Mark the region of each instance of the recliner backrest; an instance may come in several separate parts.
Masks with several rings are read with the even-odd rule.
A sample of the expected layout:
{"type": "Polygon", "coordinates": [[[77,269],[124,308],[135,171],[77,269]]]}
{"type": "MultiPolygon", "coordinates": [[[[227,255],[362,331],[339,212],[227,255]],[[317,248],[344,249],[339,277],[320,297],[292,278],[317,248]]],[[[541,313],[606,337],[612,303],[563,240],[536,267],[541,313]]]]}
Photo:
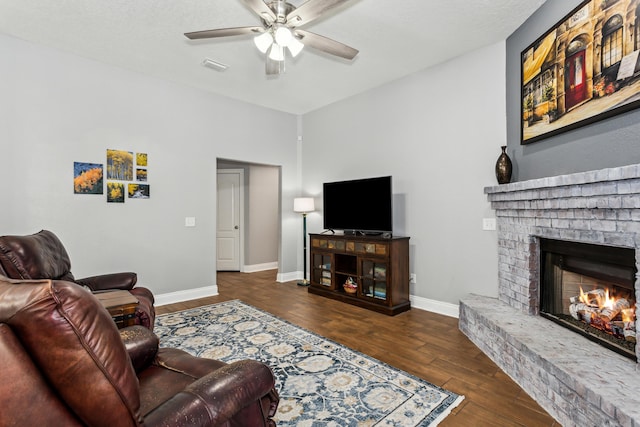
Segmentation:
{"type": "Polygon", "coordinates": [[[0,322],[8,326],[56,394],[83,424],[94,426],[133,426],[141,424],[139,387],[136,375],[119,333],[109,314],[90,292],[70,282],[45,280],[32,281],[12,280],[0,277],[0,322]]]}
{"type": "Polygon", "coordinates": [[[67,408],[65,404],[48,385],[45,379],[11,329],[7,324],[0,323],[0,366],[2,366],[2,382],[4,386],[0,388],[0,401],[2,405],[0,412],[0,426],[16,425],[45,427],[54,424],[70,427],[82,425],[78,418],[67,408]]]}
{"type": "Polygon", "coordinates": [[[0,236],[0,273],[10,278],[17,279],[45,279],[75,281],[71,271],[71,265],[69,256],[62,243],[55,234],[46,229],[34,234],[25,236],[0,236]]]}

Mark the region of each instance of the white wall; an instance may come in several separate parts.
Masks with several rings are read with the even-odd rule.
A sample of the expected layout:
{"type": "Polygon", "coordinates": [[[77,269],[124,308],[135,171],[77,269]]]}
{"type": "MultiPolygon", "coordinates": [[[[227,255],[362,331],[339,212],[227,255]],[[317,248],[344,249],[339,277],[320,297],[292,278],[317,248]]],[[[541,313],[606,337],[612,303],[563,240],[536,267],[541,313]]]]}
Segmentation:
{"type": "Polygon", "coordinates": [[[46,228],[58,234],[70,253],[74,274],[79,277],[108,272],[129,270],[138,272],[140,281],[158,294],[215,285],[215,187],[216,157],[281,166],[283,219],[280,274],[297,271],[297,216],[289,208],[299,189],[296,154],[297,120],[295,116],[258,107],[162,81],[5,36],[0,36],[0,54],[4,58],[0,73],[0,132],[2,148],[0,173],[3,207],[0,211],[0,234],[27,234],[46,228]],[[149,153],[150,200],[128,200],[123,204],[107,204],[105,195],[73,195],[73,161],[104,163],[107,148],[149,153]],[[185,216],[196,216],[197,228],[184,228],[185,216]]]}
{"type": "Polygon", "coordinates": [[[271,166],[251,165],[250,169],[248,190],[249,194],[248,213],[249,218],[248,225],[249,242],[246,253],[245,264],[250,266],[264,264],[271,264],[278,261],[278,244],[280,211],[279,206],[279,169],[271,166]]]}
{"type": "MultiPolygon", "coordinates": [[[[505,145],[505,43],[501,42],[303,116],[304,139],[302,153],[304,193],[316,196],[316,205],[322,208],[322,182],[387,175],[393,175],[394,201],[394,234],[410,236],[410,271],[417,274],[417,284],[411,286],[411,294],[422,298],[455,304],[466,293],[472,292],[497,297],[497,245],[495,231],[482,231],[482,218],[494,216],[483,192],[485,186],[496,185],[494,169],[501,145],[505,145]]],[[[322,232],[321,211],[309,214],[309,232],[322,232]]]]}
{"type": "MultiPolygon", "coordinates": [[[[279,278],[290,280],[302,275],[300,216],[292,212],[292,198],[301,195],[317,195],[317,208],[321,208],[321,182],[371,176],[394,175],[394,234],[411,236],[411,271],[417,273],[417,284],[410,289],[414,296],[455,304],[467,292],[497,296],[497,251],[494,232],[481,231],[481,218],[493,216],[482,187],[495,184],[493,168],[505,139],[505,43],[499,43],[319,110],[299,118],[165,82],[0,35],[0,55],[7,59],[0,69],[0,145],[0,183],[4,204],[0,212],[1,234],[27,234],[46,228],[56,231],[69,250],[76,276],[127,270],[138,271],[141,282],[158,294],[215,285],[215,181],[216,157],[282,167],[280,209],[282,213],[279,278]],[[124,204],[106,204],[105,197],[72,194],[73,161],[104,163],[107,147],[149,153],[150,200],[129,200],[124,204]],[[196,216],[197,228],[184,228],[184,216],[196,216]],[[299,132],[304,138],[301,151],[296,139],[299,132]],[[272,132],[265,133],[260,130],[268,125],[272,132]],[[299,175],[305,186],[299,189],[299,175]]],[[[309,232],[322,231],[321,211],[309,215],[309,232]]]]}

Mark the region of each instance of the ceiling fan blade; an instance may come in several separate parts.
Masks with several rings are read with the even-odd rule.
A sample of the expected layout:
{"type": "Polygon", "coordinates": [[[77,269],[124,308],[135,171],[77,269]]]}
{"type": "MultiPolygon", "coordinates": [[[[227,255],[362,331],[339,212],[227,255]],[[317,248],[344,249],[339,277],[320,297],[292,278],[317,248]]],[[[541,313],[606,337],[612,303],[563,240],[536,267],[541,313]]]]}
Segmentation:
{"type": "Polygon", "coordinates": [[[309,0],[288,14],[286,18],[287,25],[292,28],[298,27],[307,24],[316,19],[329,10],[350,0],[309,0]]]}
{"type": "Polygon", "coordinates": [[[273,10],[271,10],[263,0],[242,0],[245,4],[255,12],[258,16],[269,24],[273,23],[276,19],[276,16],[273,10]]]}
{"type": "Polygon", "coordinates": [[[300,30],[296,30],[296,34],[300,36],[303,44],[330,54],[351,60],[360,52],[358,50],[341,43],[320,35],[306,31],[300,30]]]}
{"type": "Polygon", "coordinates": [[[191,40],[213,38],[232,36],[252,34],[261,33],[264,31],[264,27],[251,26],[253,27],[242,27],[228,28],[208,30],[193,32],[185,33],[184,35],[191,40]]]}

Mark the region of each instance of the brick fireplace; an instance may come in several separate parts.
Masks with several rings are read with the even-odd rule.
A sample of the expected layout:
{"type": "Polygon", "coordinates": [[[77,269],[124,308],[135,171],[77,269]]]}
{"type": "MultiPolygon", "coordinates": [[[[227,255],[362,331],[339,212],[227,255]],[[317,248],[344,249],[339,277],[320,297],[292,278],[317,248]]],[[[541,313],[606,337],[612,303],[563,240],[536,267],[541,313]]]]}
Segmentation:
{"type": "MultiPolygon", "coordinates": [[[[548,239],[635,250],[637,268],[640,245],[640,164],[622,167],[546,178],[484,188],[496,215],[498,235],[498,299],[470,294],[460,302],[460,329],[562,425],[616,425],[640,427],[640,374],[638,363],[588,339],[539,315],[541,274],[540,251],[541,241],[548,239]]],[[[640,294],[637,276],[635,282],[635,300],[640,294]]],[[[635,356],[639,355],[639,345],[635,346],[635,356]]]]}

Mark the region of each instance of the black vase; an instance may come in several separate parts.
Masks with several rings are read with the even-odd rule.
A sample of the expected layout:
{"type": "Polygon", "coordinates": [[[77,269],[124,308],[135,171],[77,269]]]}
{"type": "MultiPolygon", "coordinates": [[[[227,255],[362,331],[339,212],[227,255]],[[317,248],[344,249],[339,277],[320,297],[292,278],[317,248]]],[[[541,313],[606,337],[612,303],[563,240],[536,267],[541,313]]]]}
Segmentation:
{"type": "Polygon", "coordinates": [[[506,152],[507,146],[501,146],[502,152],[499,157],[496,163],[495,170],[497,180],[499,184],[505,184],[510,182],[512,173],[512,162],[506,152]]]}

